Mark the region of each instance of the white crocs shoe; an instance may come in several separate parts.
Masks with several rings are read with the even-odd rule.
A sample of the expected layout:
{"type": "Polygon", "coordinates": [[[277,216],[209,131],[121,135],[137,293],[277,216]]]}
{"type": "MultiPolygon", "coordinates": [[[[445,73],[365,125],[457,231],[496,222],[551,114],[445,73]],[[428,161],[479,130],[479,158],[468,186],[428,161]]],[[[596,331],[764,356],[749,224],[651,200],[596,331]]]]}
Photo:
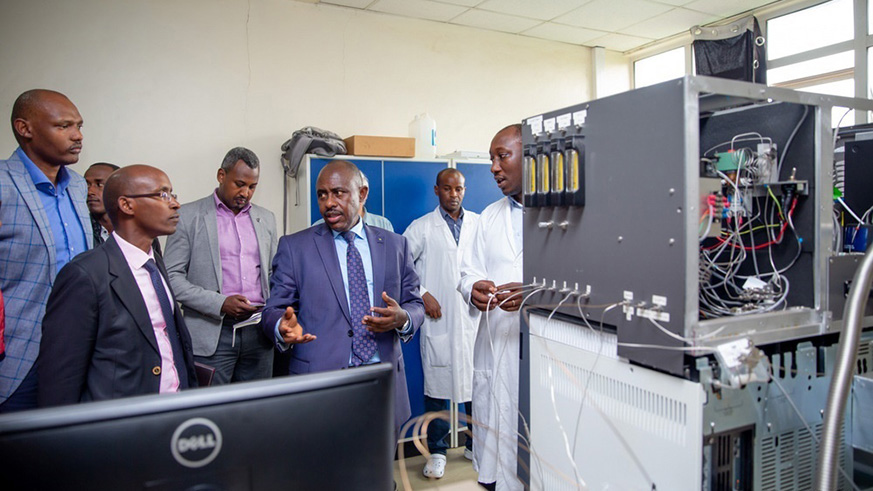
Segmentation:
{"type": "Polygon", "coordinates": [[[431,454],[427,462],[422,471],[424,476],[428,478],[440,479],[444,476],[446,463],[446,456],[439,454],[431,454]]]}

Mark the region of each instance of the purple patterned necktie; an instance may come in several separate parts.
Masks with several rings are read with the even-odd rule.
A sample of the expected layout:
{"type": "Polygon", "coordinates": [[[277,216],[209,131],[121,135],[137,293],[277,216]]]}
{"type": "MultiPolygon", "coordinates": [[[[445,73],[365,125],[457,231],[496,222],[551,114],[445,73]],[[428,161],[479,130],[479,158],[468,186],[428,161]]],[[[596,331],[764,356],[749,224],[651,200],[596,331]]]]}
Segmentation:
{"type": "Polygon", "coordinates": [[[374,357],[377,348],[374,334],[368,330],[362,322],[363,317],[369,314],[370,308],[370,301],[362,259],[360,253],[354,244],[355,232],[347,231],[342,234],[348,244],[347,251],[347,269],[349,293],[350,314],[352,321],[353,334],[352,347],[352,366],[359,366],[368,362],[374,357]]]}

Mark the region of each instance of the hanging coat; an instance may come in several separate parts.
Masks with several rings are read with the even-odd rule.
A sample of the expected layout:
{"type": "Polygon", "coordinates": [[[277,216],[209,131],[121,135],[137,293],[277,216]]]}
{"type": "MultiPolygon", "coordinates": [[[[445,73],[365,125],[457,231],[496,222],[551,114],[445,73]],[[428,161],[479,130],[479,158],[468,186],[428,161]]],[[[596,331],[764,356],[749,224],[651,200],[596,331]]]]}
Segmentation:
{"type": "MultiPolygon", "coordinates": [[[[497,482],[497,490],[519,490],[523,487],[517,478],[517,447],[519,347],[519,333],[520,313],[496,309],[481,314],[474,350],[473,397],[473,417],[486,426],[474,425],[474,465],[477,469],[480,482],[497,482]]],[[[470,301],[473,284],[481,280],[492,280],[496,286],[511,282],[521,282],[523,278],[522,251],[516,247],[513,235],[509,198],[503,198],[489,206],[481,213],[470,250],[462,257],[461,278],[458,289],[463,295],[470,309],[477,310],[470,301]]]]}
{"type": "Polygon", "coordinates": [[[425,395],[438,399],[450,399],[455,402],[466,402],[472,399],[473,346],[479,319],[479,311],[471,312],[457,288],[460,277],[459,269],[462,253],[468,249],[472,241],[479,215],[466,209],[457,246],[439,207],[412,222],[403,234],[407,238],[415,269],[421,280],[420,294],[430,293],[441,305],[441,319],[436,319],[426,316],[420,331],[420,343],[425,395]]]}

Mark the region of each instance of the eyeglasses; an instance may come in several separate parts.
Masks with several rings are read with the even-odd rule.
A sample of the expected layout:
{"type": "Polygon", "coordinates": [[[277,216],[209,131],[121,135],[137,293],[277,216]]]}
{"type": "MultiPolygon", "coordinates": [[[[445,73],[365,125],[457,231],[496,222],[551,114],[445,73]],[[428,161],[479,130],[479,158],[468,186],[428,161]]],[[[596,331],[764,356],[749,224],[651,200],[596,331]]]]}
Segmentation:
{"type": "Polygon", "coordinates": [[[131,195],[125,195],[125,197],[132,198],[158,197],[163,201],[168,203],[174,200],[178,201],[178,197],[177,194],[166,192],[168,191],[162,191],[158,192],[131,195]]]}

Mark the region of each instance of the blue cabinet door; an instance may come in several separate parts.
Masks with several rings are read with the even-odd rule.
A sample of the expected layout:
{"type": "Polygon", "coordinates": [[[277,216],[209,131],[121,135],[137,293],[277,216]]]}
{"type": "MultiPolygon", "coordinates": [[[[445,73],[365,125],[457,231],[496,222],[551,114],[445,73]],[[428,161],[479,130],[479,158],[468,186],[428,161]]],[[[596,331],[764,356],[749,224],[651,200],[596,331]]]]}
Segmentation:
{"type": "MultiPolygon", "coordinates": [[[[396,232],[402,234],[412,221],[432,211],[438,204],[438,199],[433,190],[436,177],[439,171],[448,167],[448,162],[384,161],[384,197],[385,215],[392,223],[396,232]]],[[[416,333],[413,339],[401,346],[405,361],[408,391],[410,399],[412,418],[424,414],[424,385],[420,349],[420,334],[416,333]]]]}
{"type": "Polygon", "coordinates": [[[433,189],[435,184],[436,175],[443,169],[448,167],[447,162],[384,161],[384,199],[385,215],[392,223],[396,232],[402,234],[412,221],[432,211],[439,203],[433,189]]]}
{"type": "Polygon", "coordinates": [[[490,170],[490,164],[484,163],[474,163],[456,162],[456,167],[465,177],[466,192],[463,204],[464,208],[480,214],[488,205],[500,199],[503,195],[495,182],[490,170]]]}

